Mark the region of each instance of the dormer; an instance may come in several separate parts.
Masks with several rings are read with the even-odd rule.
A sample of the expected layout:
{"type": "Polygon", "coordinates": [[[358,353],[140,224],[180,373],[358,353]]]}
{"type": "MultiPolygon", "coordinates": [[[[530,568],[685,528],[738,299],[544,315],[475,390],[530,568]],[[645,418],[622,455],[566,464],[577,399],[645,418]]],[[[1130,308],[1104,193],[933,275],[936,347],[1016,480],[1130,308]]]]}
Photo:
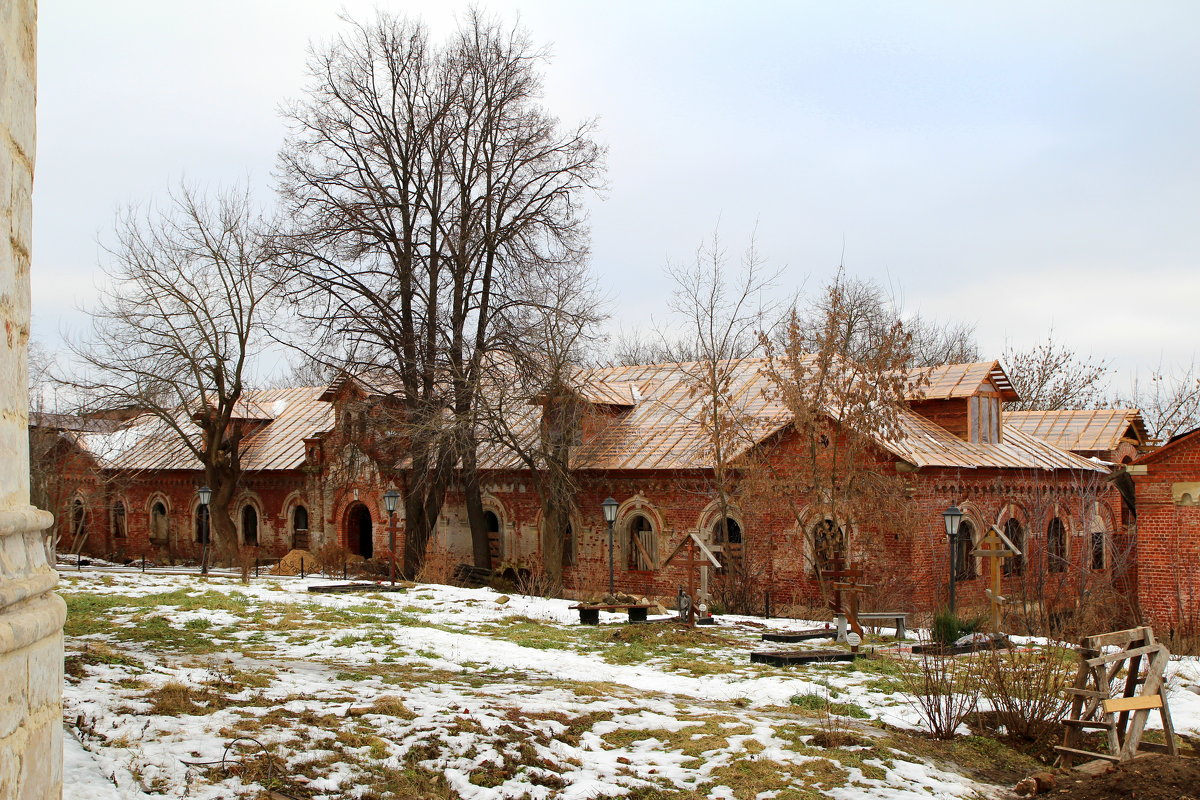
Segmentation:
{"type": "Polygon", "coordinates": [[[924,376],[928,382],[924,387],[915,391],[910,400],[911,409],[966,441],[981,444],[994,444],[1003,442],[1002,403],[1016,400],[1020,398],[998,361],[967,364],[946,365],[910,371],[913,377],[924,376]]]}
{"type": "Polygon", "coordinates": [[[601,430],[631,411],[641,399],[641,390],[635,382],[607,381],[584,378],[571,387],[544,393],[536,398],[534,402],[542,406],[541,428],[543,437],[552,438],[566,425],[574,428],[570,444],[577,445],[592,438],[601,430]]]}

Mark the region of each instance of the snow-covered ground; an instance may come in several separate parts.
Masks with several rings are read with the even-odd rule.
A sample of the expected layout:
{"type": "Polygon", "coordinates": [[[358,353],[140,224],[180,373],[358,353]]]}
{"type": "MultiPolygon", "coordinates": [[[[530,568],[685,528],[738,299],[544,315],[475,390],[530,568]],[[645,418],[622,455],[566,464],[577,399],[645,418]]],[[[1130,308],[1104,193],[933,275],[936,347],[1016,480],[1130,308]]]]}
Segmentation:
{"type": "MultiPolygon", "coordinates": [[[[885,656],[865,662],[783,669],[748,663],[765,627],[803,627],[798,621],[722,618],[722,625],[687,633],[669,624],[580,626],[568,602],[433,585],[414,586],[404,593],[336,595],[307,592],[320,579],[263,578],[246,585],[228,578],[84,571],[64,573],[62,591],[70,604],[66,696],[68,797],[102,800],[151,796],[206,798],[257,797],[264,788],[303,798],[465,797],[470,798],[817,798],[957,798],[991,795],[996,788],[959,766],[953,749],[939,749],[912,733],[920,719],[901,694],[895,675],[903,662],[885,656]],[[831,726],[854,728],[860,744],[825,749],[811,739],[831,726]]],[[[1200,734],[1200,669],[1195,658],[1173,662],[1171,706],[1177,729],[1200,734]]],[[[619,623],[625,615],[603,615],[602,623],[619,623]]]]}

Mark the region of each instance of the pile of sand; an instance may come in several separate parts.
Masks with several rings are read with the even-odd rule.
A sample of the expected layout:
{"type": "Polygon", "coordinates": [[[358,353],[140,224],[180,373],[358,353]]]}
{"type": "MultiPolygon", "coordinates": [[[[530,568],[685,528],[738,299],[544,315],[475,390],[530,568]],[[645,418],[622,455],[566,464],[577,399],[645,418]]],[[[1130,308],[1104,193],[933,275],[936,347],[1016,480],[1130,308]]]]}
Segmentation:
{"type": "Polygon", "coordinates": [[[302,562],[305,575],[321,571],[321,564],[318,558],[312,553],[306,550],[298,549],[293,549],[284,556],[272,570],[272,574],[293,576],[301,573],[302,562]]]}

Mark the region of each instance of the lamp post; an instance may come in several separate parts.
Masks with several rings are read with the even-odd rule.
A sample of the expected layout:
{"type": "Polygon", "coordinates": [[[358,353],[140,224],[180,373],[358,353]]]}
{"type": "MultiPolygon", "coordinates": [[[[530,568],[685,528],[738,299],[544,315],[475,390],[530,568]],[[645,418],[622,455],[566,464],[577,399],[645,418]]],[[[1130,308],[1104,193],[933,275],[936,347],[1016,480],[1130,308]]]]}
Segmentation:
{"type": "Polygon", "coordinates": [[[198,494],[200,506],[203,510],[202,514],[203,520],[202,541],[201,575],[208,575],[208,567],[207,556],[210,533],[210,515],[209,504],[211,499],[212,491],[208,486],[203,486],[198,489],[198,494]]]}
{"type": "Polygon", "coordinates": [[[962,511],[957,506],[953,505],[942,513],[945,525],[946,534],[949,542],[950,564],[949,589],[949,609],[951,614],[955,613],[956,554],[956,542],[959,528],[963,515],[962,511]]]}
{"type": "Polygon", "coordinates": [[[383,495],[385,508],[388,514],[389,522],[389,578],[392,585],[395,585],[395,533],[394,516],[400,494],[394,489],[391,489],[383,495]]]}
{"type": "Polygon", "coordinates": [[[607,523],[608,531],[609,566],[609,587],[608,592],[611,597],[614,593],[614,524],[616,517],[619,504],[614,498],[610,497],[602,502],[602,508],[605,519],[607,523]]]}

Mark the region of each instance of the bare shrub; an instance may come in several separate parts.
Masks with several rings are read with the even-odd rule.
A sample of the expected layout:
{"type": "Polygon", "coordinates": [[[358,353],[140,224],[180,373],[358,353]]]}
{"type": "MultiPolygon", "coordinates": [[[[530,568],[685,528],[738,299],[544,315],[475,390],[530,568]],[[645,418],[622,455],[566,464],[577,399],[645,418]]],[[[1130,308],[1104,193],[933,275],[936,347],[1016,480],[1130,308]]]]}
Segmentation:
{"type": "Polygon", "coordinates": [[[1005,726],[1009,734],[1033,741],[1052,731],[1065,715],[1068,705],[1066,690],[1072,683],[1075,671],[1067,652],[1057,648],[1022,648],[1006,649],[994,648],[986,652],[978,659],[982,694],[992,705],[999,723],[1005,726]]]}
{"type": "Polygon", "coordinates": [[[930,735],[938,739],[952,739],[958,727],[977,707],[980,687],[978,657],[974,654],[962,656],[941,656],[928,653],[921,653],[916,656],[916,669],[903,671],[899,677],[906,699],[920,715],[930,735]]]}
{"type": "Polygon", "coordinates": [[[315,552],[323,573],[327,577],[339,577],[345,574],[349,554],[348,550],[335,541],[329,541],[315,552]]]}
{"type": "Polygon", "coordinates": [[[457,564],[456,558],[451,554],[440,551],[431,551],[426,555],[423,565],[415,577],[415,582],[448,585],[455,585],[455,571],[457,564]]]}
{"type": "Polygon", "coordinates": [[[559,592],[557,587],[561,585],[561,580],[556,580],[554,576],[547,572],[539,563],[528,569],[517,570],[515,574],[515,587],[517,592],[522,595],[538,597],[557,597],[559,592]]]}

